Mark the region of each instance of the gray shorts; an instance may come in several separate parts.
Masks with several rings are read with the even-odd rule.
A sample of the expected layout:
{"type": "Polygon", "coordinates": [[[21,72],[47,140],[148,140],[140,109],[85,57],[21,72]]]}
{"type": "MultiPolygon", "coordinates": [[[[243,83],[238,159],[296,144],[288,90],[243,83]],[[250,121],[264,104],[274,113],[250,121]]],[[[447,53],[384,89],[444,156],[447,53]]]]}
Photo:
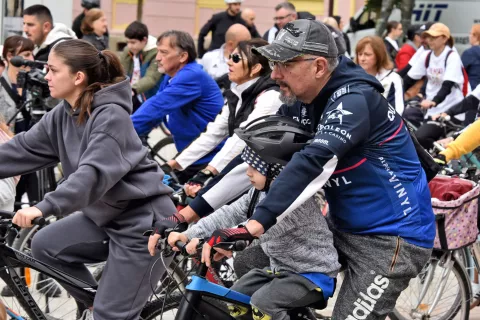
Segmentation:
{"type": "MultiPolygon", "coordinates": [[[[300,275],[290,272],[272,272],[269,267],[262,269],[253,269],[236,282],[231,289],[242,293],[251,296],[252,313],[255,320],[268,320],[272,319],[279,320],[286,320],[290,319],[288,311],[295,308],[308,306],[314,304],[318,308],[324,308],[326,304],[324,300],[322,291],[312,282],[300,275]]],[[[237,314],[231,316],[237,317],[244,314],[237,309],[237,314]]]]}
{"type": "Polygon", "coordinates": [[[394,307],[401,292],[408,286],[410,279],[416,277],[430,258],[432,250],[407,243],[404,239],[394,236],[357,235],[332,230],[334,234],[334,244],[338,252],[345,276],[332,315],[332,319],[364,320],[385,319],[394,307]]]}

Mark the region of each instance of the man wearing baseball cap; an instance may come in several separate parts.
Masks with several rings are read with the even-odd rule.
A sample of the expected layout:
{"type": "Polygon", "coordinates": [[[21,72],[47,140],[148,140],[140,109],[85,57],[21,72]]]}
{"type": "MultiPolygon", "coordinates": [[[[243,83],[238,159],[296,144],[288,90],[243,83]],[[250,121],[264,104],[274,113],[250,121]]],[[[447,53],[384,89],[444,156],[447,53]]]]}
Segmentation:
{"type": "MultiPolygon", "coordinates": [[[[408,286],[410,279],[416,277],[430,257],[435,235],[435,220],[431,205],[427,179],[410,136],[401,118],[382,96],[383,88],[379,82],[345,56],[337,57],[337,49],[330,31],[323,23],[311,20],[297,20],[287,24],[280,32],[272,44],[253,50],[271,60],[272,77],[280,86],[282,105],[279,113],[297,120],[316,134],[310,144],[296,154],[272,184],[266,197],[259,203],[247,224],[234,232],[225,233],[225,241],[244,240],[250,241],[258,237],[322,188],[325,192],[330,210],[328,218],[342,265],[345,269],[345,277],[332,315],[332,319],[384,319],[393,308],[400,293],[408,286]]],[[[303,241],[299,238],[297,243],[289,243],[289,250],[301,250],[303,241]]],[[[208,257],[210,248],[207,244],[203,256],[208,257]]],[[[292,137],[285,135],[278,137],[279,142],[292,137]]],[[[274,319],[276,315],[266,314],[266,319],[274,319]]],[[[214,249],[222,254],[229,255],[224,250],[214,249]]],[[[311,281],[319,280],[312,274],[311,281]]],[[[217,229],[216,234],[224,232],[217,229]]]]}
{"type": "Polygon", "coordinates": [[[410,59],[408,63],[403,69],[399,69],[398,73],[402,78],[406,76],[408,72],[419,58],[423,55],[424,52],[429,50],[428,45],[427,45],[424,37],[422,36],[423,32],[427,31],[434,23],[432,22],[427,22],[419,27],[416,31],[416,34],[421,36],[422,40],[421,44],[418,48],[415,53],[410,59]]]}

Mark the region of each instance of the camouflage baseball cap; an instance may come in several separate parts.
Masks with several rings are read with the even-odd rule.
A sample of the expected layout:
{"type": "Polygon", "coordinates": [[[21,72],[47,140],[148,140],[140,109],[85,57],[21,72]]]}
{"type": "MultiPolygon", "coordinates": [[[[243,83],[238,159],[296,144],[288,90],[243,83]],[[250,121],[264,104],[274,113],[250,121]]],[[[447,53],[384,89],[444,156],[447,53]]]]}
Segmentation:
{"type": "Polygon", "coordinates": [[[327,26],[320,22],[315,20],[307,20],[301,19],[287,23],[279,32],[272,44],[257,48],[252,48],[252,52],[263,56],[272,61],[284,62],[305,54],[309,54],[326,57],[335,58],[339,55],[333,36],[327,26]]]}

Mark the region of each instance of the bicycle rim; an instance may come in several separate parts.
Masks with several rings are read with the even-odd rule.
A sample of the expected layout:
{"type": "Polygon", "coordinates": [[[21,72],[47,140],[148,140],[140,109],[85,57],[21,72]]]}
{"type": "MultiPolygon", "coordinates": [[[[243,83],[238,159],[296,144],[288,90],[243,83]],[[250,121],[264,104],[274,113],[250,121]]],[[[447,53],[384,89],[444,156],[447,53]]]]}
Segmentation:
{"type": "MultiPolygon", "coordinates": [[[[44,314],[48,315],[53,319],[55,318],[67,320],[76,320],[78,307],[75,300],[56,280],[49,278],[42,274],[30,268],[15,268],[16,272],[20,275],[23,281],[27,284],[30,294],[44,314]]],[[[31,255],[31,242],[34,235],[40,228],[36,225],[31,228],[21,230],[19,238],[15,239],[12,247],[17,250],[26,254],[31,255]]],[[[2,302],[16,313],[21,315],[25,319],[30,319],[15,297],[8,297],[0,296],[2,302]]],[[[56,219],[52,217],[48,218],[52,221],[56,219]]]]}
{"type": "Polygon", "coordinates": [[[453,266],[445,279],[446,283],[445,288],[436,306],[429,315],[428,312],[441,285],[441,275],[445,268],[440,265],[438,256],[432,255],[430,260],[417,277],[411,280],[409,286],[405,289],[397,300],[395,308],[389,316],[393,320],[420,319],[447,320],[459,320],[468,319],[469,315],[470,294],[470,290],[466,273],[462,265],[455,258],[453,261],[453,266]],[[417,308],[420,293],[422,289],[426,289],[426,293],[423,299],[417,308]],[[427,277],[428,271],[433,272],[432,280],[428,284],[427,277]]]}

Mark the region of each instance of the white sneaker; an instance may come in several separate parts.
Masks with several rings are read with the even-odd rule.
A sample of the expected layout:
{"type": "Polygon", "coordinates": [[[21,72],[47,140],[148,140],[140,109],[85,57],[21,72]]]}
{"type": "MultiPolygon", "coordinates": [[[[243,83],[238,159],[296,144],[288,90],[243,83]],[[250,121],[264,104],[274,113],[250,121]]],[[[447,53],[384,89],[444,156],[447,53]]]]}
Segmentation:
{"type": "Polygon", "coordinates": [[[88,309],[84,310],[84,311],[82,315],[78,320],[94,320],[93,313],[93,311],[89,309],[88,309]]]}

